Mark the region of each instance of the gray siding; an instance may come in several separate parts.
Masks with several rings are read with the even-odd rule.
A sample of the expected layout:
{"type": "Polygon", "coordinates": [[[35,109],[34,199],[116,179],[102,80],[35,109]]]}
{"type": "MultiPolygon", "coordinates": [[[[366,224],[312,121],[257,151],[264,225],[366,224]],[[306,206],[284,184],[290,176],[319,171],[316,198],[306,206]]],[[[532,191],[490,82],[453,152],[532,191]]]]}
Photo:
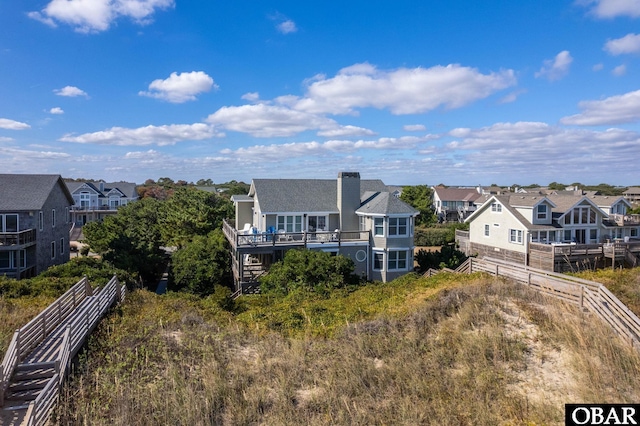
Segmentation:
{"type": "Polygon", "coordinates": [[[38,227],[38,218],[39,212],[34,213],[33,218],[35,222],[33,226],[36,230],[37,241],[36,258],[36,273],[39,273],[54,265],[62,264],[68,261],[70,257],[69,250],[69,235],[71,224],[68,220],[67,208],[70,208],[70,204],[60,186],[56,185],[51,192],[43,206],[42,210],[44,222],[42,231],[38,227]],[[51,242],[55,242],[55,254],[52,258],[51,247],[51,242]],[[55,226],[53,223],[52,211],[55,209],[55,226]]]}

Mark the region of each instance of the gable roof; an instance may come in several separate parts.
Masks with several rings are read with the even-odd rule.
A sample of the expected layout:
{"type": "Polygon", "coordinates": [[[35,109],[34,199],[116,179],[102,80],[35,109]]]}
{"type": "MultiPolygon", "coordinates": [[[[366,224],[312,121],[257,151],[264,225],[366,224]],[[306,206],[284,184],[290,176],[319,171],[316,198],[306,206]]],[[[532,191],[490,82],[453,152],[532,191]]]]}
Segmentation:
{"type": "Polygon", "coordinates": [[[40,210],[43,206],[56,185],[59,185],[71,206],[75,203],[65,183],[59,175],[21,174],[0,174],[0,211],[23,211],[40,210]]]}
{"type": "Polygon", "coordinates": [[[473,202],[482,196],[480,195],[476,189],[472,188],[456,188],[434,187],[433,189],[436,194],[440,200],[445,201],[466,201],[473,202]]]}
{"type": "MultiPolygon", "coordinates": [[[[292,212],[338,212],[337,201],[337,180],[325,179],[253,179],[248,196],[254,196],[258,195],[260,207],[263,213],[292,212]]],[[[361,199],[366,191],[381,192],[387,192],[387,186],[380,180],[360,180],[360,193],[361,199]]]]}
{"type": "Polygon", "coordinates": [[[71,193],[74,193],[84,185],[88,186],[99,194],[99,197],[106,197],[106,194],[114,190],[120,192],[122,197],[126,197],[132,199],[138,198],[135,183],[125,182],[117,182],[109,183],[98,181],[68,181],[66,183],[71,193]],[[103,183],[103,191],[100,190],[100,184],[103,183]]]}

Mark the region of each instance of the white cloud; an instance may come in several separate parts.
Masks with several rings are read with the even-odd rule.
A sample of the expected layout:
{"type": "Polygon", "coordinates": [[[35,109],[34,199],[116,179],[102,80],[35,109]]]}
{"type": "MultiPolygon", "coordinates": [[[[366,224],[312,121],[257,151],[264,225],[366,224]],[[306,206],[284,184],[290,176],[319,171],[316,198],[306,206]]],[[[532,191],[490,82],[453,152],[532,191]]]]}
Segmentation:
{"type": "Polygon", "coordinates": [[[259,93],[257,92],[250,92],[241,96],[241,99],[246,100],[250,102],[258,102],[260,99],[259,93]]]}
{"type": "Polygon", "coordinates": [[[640,0],[579,0],[577,3],[587,6],[593,6],[589,12],[600,18],[612,18],[620,16],[640,17],[640,0]]]}
{"type": "Polygon", "coordinates": [[[74,86],[66,86],[61,89],[56,89],[55,88],[54,93],[59,96],[70,97],[74,97],[83,96],[88,98],[88,94],[82,90],[74,86]]]}
{"type": "Polygon", "coordinates": [[[601,63],[597,63],[599,64],[595,64],[592,68],[593,71],[596,72],[601,71],[604,67],[605,66],[601,63]]]}
{"type": "Polygon", "coordinates": [[[64,114],[64,110],[62,108],[58,107],[54,107],[50,109],[49,112],[51,114],[57,115],[64,114]]]}
{"type": "Polygon", "coordinates": [[[28,124],[13,120],[4,118],[0,118],[0,128],[4,129],[15,130],[20,130],[29,129],[31,126],[28,124]]]}
{"type": "Polygon", "coordinates": [[[623,64],[616,67],[612,70],[612,74],[615,76],[622,76],[626,74],[627,70],[627,69],[626,65],[623,64]]]}
{"type": "Polygon", "coordinates": [[[422,131],[426,131],[426,126],[425,126],[421,124],[417,124],[415,125],[407,125],[403,126],[403,130],[408,131],[415,132],[422,131]]]}
{"type": "Polygon", "coordinates": [[[640,121],[640,90],[621,95],[613,96],[602,100],[594,101],[581,101],[578,106],[584,112],[563,118],[559,121],[564,124],[573,125],[609,125],[635,122],[640,121]]]}
{"type": "Polygon", "coordinates": [[[333,138],[340,137],[368,136],[372,136],[376,134],[375,132],[369,129],[364,128],[350,125],[345,125],[347,126],[342,126],[332,129],[323,130],[318,132],[318,136],[329,137],[333,138]]]}
{"type": "Polygon", "coordinates": [[[262,104],[224,107],[207,117],[206,121],[213,124],[219,125],[228,130],[246,133],[256,137],[284,137],[291,136],[304,131],[317,129],[324,130],[334,129],[339,127],[335,121],[322,116],[301,111],[297,111],[283,106],[277,106],[262,104]]]}
{"type": "Polygon", "coordinates": [[[28,13],[29,17],[44,23],[52,27],[56,27],[58,23],[70,25],[78,32],[85,33],[95,33],[107,30],[114,21],[121,17],[129,18],[138,24],[143,25],[150,23],[152,16],[156,10],[169,8],[174,6],[174,0],[51,0],[42,10],[28,13]]]}
{"type": "Polygon", "coordinates": [[[608,40],[603,48],[607,52],[612,55],[617,55],[635,53],[640,53],[640,34],[636,34],[630,33],[623,37],[618,39],[608,40]]]}
{"type": "Polygon", "coordinates": [[[0,143],[3,142],[9,142],[14,141],[14,139],[9,137],[0,137],[0,143]]]}
{"type": "Polygon", "coordinates": [[[149,92],[140,91],[139,95],[165,100],[174,103],[181,103],[196,100],[196,95],[218,88],[213,79],[205,73],[201,71],[194,71],[177,74],[179,73],[174,72],[165,80],[158,79],[153,81],[149,86],[149,92]]]}
{"type": "Polygon", "coordinates": [[[371,107],[381,109],[387,108],[394,114],[413,114],[426,112],[442,106],[449,109],[458,108],[487,97],[498,91],[516,84],[516,79],[512,70],[502,70],[496,73],[482,74],[477,69],[465,67],[456,64],[426,68],[402,68],[389,71],[378,70],[370,64],[356,64],[342,70],[333,78],[318,76],[309,82],[305,97],[298,100],[294,109],[315,113],[352,114],[355,108],[364,108],[371,107]]]}
{"type": "Polygon", "coordinates": [[[565,50],[557,54],[553,60],[545,60],[542,68],[535,75],[535,77],[544,77],[551,81],[559,80],[568,74],[570,66],[573,60],[570,54],[570,52],[565,50]]]}
{"type": "Polygon", "coordinates": [[[158,126],[151,125],[134,129],[128,128],[116,127],[103,131],[88,133],[76,136],[72,134],[68,134],[59,139],[60,141],[87,144],[116,145],[119,146],[136,145],[141,146],[155,144],[159,146],[170,145],[183,141],[203,140],[223,136],[213,126],[203,123],[194,123],[181,125],[177,124],[158,126]]]}
{"type": "Polygon", "coordinates": [[[298,30],[296,25],[294,21],[287,19],[276,26],[279,32],[283,34],[295,33],[298,30]]]}
{"type": "Polygon", "coordinates": [[[499,101],[500,104],[503,104],[515,102],[520,95],[526,93],[527,91],[525,89],[513,91],[502,98],[499,101]]]}

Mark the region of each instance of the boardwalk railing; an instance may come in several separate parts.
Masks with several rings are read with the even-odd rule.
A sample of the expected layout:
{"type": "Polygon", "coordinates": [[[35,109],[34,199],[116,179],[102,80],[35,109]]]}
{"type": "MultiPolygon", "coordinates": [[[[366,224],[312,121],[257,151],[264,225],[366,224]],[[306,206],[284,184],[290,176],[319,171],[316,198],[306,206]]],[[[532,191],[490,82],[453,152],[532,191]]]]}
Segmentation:
{"type": "Polygon", "coordinates": [[[85,276],[59,298],[24,326],[15,331],[0,368],[0,404],[1,406],[10,379],[17,364],[21,361],[36,347],[45,339],[48,334],[64,321],[67,317],[87,296],[91,295],[93,291],[85,276]]]}
{"type": "Polygon", "coordinates": [[[55,372],[35,399],[29,403],[25,420],[27,425],[41,425],[46,422],[57,399],[70,362],[80,349],[87,337],[107,311],[116,301],[122,301],[126,293],[126,286],[120,284],[115,276],[103,288],[92,291],[86,277],[81,280],[62,296],[26,325],[15,332],[0,370],[0,406],[4,399],[4,394],[9,386],[14,371],[20,362],[33,353],[37,353],[38,345],[44,342],[47,337],[55,335],[56,328],[64,327],[63,337],[58,347],[48,348],[48,353],[53,352],[58,354],[53,362],[45,362],[29,361],[28,368],[36,368],[53,364],[55,372]]]}
{"type": "Polygon", "coordinates": [[[489,258],[478,259],[469,258],[468,273],[481,271],[498,276],[503,276],[524,284],[542,293],[586,309],[593,313],[610,326],[634,347],[640,350],[640,318],[632,312],[614,295],[602,284],[562,274],[537,269],[489,258]]]}

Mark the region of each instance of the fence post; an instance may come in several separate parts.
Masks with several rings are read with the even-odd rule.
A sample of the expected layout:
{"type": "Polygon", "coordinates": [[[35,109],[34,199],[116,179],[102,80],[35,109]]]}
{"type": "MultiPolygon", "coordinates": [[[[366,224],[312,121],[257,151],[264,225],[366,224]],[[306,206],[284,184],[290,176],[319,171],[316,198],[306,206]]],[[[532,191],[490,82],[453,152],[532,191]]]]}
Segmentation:
{"type": "Polygon", "coordinates": [[[93,294],[93,290],[90,284],[89,285],[88,277],[86,276],[83,277],[84,281],[86,297],[94,295],[93,294]]]}
{"type": "Polygon", "coordinates": [[[500,265],[496,264],[495,271],[495,276],[497,277],[499,274],[499,266],[500,265]]]}
{"type": "Polygon", "coordinates": [[[530,271],[528,274],[527,286],[531,286],[531,277],[532,275],[530,271]]]}
{"type": "Polygon", "coordinates": [[[582,284],[580,287],[580,306],[582,309],[584,305],[583,300],[584,302],[584,287],[582,284]]]}

